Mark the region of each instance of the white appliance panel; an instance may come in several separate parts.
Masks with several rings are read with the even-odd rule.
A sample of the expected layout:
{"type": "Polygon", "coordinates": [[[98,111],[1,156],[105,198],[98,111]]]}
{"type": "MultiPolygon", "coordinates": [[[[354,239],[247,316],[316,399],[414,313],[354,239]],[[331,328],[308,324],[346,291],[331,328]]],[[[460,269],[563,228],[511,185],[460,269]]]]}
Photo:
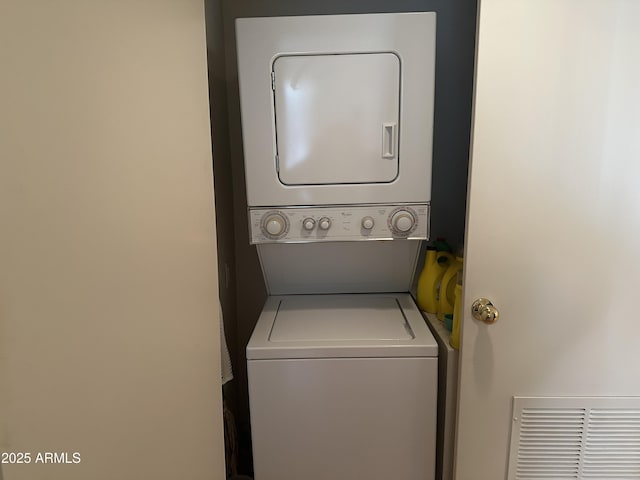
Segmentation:
{"type": "Polygon", "coordinates": [[[303,358],[358,358],[437,357],[439,347],[410,295],[405,293],[392,294],[359,294],[270,296],[267,300],[247,347],[247,360],[265,360],[303,358]]]}
{"type": "Polygon", "coordinates": [[[438,344],[438,408],[437,447],[436,468],[436,480],[451,480],[453,476],[453,467],[455,442],[456,410],[458,391],[458,363],[459,351],[450,346],[451,332],[445,329],[444,323],[438,320],[435,314],[422,312],[438,344]]]}
{"type": "Polygon", "coordinates": [[[432,12],[415,13],[255,18],[243,18],[236,21],[238,64],[248,207],[311,206],[317,205],[429,203],[431,194],[431,179],[436,15],[432,12]],[[325,92],[323,96],[291,103],[304,106],[302,120],[297,120],[285,98],[296,83],[291,74],[310,56],[316,56],[310,68],[318,71],[325,64],[332,69],[345,59],[356,59],[368,73],[354,73],[354,81],[344,77],[353,70],[335,73],[344,83],[333,82],[330,72],[323,73],[314,85],[325,92]],[[288,140],[293,134],[302,140],[283,145],[282,159],[277,159],[280,136],[288,140]],[[355,155],[351,164],[342,157],[352,155],[355,144],[366,144],[366,150],[355,155]],[[321,114],[317,120],[310,115],[311,104],[321,114]],[[369,103],[376,90],[384,88],[385,92],[369,103]],[[318,154],[305,152],[312,146],[320,149],[318,154]],[[279,71],[281,61],[286,73],[282,77],[279,71]],[[347,120],[337,117],[346,114],[347,120]]]}
{"type": "Polygon", "coordinates": [[[377,297],[363,296],[333,296],[328,304],[326,297],[318,295],[310,296],[291,296],[283,298],[280,302],[269,337],[270,342],[292,342],[309,340],[318,341],[339,341],[344,342],[382,340],[409,340],[415,337],[397,300],[392,297],[381,296],[377,297]]]}
{"type": "Polygon", "coordinates": [[[398,480],[434,480],[435,465],[437,358],[332,358],[322,359],[248,360],[249,391],[255,480],[318,480],[337,479],[398,480]]]}
{"type": "Polygon", "coordinates": [[[395,240],[391,241],[359,242],[327,242],[287,244],[279,243],[269,243],[257,245],[258,252],[267,289],[270,295],[298,294],[355,293],[380,292],[405,292],[410,290],[419,254],[420,240],[395,240]]]}
{"type": "Polygon", "coordinates": [[[249,213],[249,228],[251,236],[251,243],[255,244],[276,242],[283,243],[354,241],[364,240],[429,239],[429,205],[369,205],[303,208],[252,208],[249,213]],[[279,233],[273,234],[268,231],[273,217],[279,220],[279,233]],[[405,231],[400,230],[398,222],[402,220],[408,221],[405,231]]]}
{"type": "Polygon", "coordinates": [[[391,182],[398,176],[397,133],[399,128],[400,86],[400,58],[392,53],[372,53],[366,54],[283,56],[276,58],[273,65],[277,154],[277,168],[280,181],[286,185],[345,184],[391,182]]]}

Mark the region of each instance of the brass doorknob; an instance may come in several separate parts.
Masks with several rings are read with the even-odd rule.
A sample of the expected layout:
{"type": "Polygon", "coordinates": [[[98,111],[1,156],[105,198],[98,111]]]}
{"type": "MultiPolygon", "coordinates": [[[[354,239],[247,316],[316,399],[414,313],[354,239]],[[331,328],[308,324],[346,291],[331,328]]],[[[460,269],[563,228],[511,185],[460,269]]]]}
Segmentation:
{"type": "Polygon", "coordinates": [[[471,308],[473,317],[478,320],[483,322],[487,324],[492,324],[497,321],[499,317],[499,313],[496,307],[492,303],[491,301],[485,298],[477,298],[473,303],[471,308]]]}

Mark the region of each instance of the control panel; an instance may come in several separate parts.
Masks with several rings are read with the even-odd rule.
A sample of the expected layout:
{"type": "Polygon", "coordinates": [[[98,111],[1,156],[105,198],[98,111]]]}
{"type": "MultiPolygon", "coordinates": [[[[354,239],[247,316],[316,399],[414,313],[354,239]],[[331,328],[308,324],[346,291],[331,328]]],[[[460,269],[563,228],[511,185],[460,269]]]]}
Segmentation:
{"type": "Polygon", "coordinates": [[[400,204],[398,205],[374,205],[311,207],[255,208],[249,209],[251,240],[251,244],[268,243],[292,243],[326,241],[350,241],[406,239],[429,239],[429,204],[400,204]]]}

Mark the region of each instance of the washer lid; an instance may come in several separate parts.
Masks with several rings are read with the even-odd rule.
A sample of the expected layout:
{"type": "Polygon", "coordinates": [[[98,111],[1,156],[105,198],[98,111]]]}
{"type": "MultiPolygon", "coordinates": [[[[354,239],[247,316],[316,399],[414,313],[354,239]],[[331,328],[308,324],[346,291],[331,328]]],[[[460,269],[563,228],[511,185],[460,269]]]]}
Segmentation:
{"type": "Polygon", "coordinates": [[[415,338],[401,307],[396,298],[391,297],[347,296],[334,296],[329,303],[323,295],[315,296],[293,296],[283,298],[280,302],[269,338],[270,342],[321,341],[406,340],[415,338]]]}
{"type": "Polygon", "coordinates": [[[247,359],[343,358],[348,357],[437,357],[437,344],[409,294],[339,294],[335,295],[294,295],[269,297],[267,301],[247,347],[247,359]]]}

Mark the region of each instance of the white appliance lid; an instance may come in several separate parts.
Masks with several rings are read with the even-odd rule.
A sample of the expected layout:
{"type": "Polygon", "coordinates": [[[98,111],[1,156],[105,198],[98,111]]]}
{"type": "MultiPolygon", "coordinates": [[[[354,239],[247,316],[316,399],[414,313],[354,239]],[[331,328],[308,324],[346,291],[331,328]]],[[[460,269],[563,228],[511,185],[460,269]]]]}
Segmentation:
{"type": "Polygon", "coordinates": [[[313,341],[394,340],[407,340],[415,337],[397,300],[392,297],[344,296],[335,296],[329,304],[323,296],[291,296],[281,300],[269,339],[273,342],[313,341]]]}
{"type": "Polygon", "coordinates": [[[247,360],[348,358],[437,357],[439,347],[410,295],[406,293],[374,294],[286,295],[269,297],[258,320],[246,350],[247,360]]]}

